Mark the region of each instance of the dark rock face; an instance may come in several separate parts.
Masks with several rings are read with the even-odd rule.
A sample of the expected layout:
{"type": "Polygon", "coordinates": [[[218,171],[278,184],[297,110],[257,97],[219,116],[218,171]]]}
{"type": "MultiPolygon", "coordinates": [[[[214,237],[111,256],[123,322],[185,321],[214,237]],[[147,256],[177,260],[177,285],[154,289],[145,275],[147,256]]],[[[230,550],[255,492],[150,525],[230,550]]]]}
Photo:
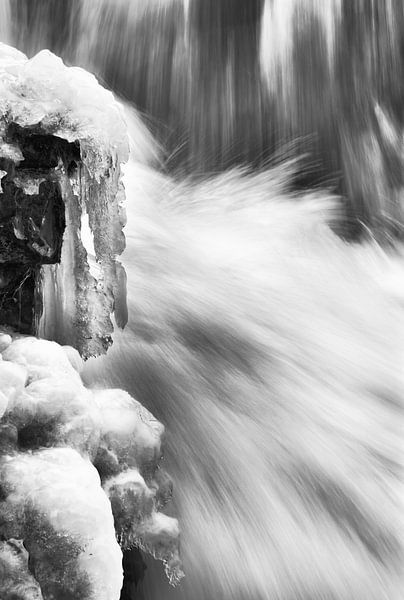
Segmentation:
{"type": "Polygon", "coordinates": [[[58,165],[62,165],[66,172],[73,176],[80,161],[80,154],[78,144],[68,142],[56,136],[44,134],[39,127],[31,128],[23,128],[13,122],[9,127],[5,139],[10,150],[0,159],[0,169],[3,174],[1,181],[2,193],[0,197],[0,300],[1,322],[23,333],[31,334],[35,332],[35,323],[41,312],[41,303],[38,291],[40,287],[40,265],[59,263],[65,226],[65,209],[58,177],[58,165]]]}
{"type": "Polygon", "coordinates": [[[40,272],[36,265],[21,265],[14,263],[9,263],[1,266],[0,273],[1,280],[0,301],[1,320],[3,324],[8,325],[22,333],[33,333],[33,326],[35,318],[36,292],[36,281],[40,272]]]}

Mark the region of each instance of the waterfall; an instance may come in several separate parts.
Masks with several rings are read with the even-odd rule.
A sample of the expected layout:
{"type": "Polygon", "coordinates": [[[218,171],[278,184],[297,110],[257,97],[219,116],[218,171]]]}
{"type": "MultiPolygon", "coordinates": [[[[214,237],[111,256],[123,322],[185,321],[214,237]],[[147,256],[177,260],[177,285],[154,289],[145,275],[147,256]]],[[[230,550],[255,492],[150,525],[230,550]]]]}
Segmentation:
{"type": "Polygon", "coordinates": [[[46,46],[72,64],[77,64],[94,72],[114,91],[141,111],[149,128],[166,151],[165,164],[171,172],[195,178],[238,165],[262,168],[279,156],[300,157],[300,169],[293,181],[296,187],[324,185],[344,196],[345,215],[344,236],[354,237],[370,231],[381,240],[399,234],[401,219],[402,160],[399,136],[389,136],[383,123],[397,132],[404,126],[401,108],[403,56],[404,8],[392,0],[351,2],[347,0],[255,0],[230,2],[226,0],[153,0],[92,0],[14,0],[10,4],[4,0],[0,37],[31,55],[46,46]],[[374,172],[378,173],[376,185],[371,180],[374,172]]]}
{"type": "Polygon", "coordinates": [[[128,277],[129,325],[114,332],[114,344],[104,357],[87,361],[83,376],[87,385],[125,388],[167,427],[165,463],[174,480],[174,509],[181,526],[185,578],[177,588],[169,587],[161,567],[150,560],[135,598],[150,600],[401,600],[403,593],[402,477],[403,325],[402,248],[404,45],[404,7],[393,0],[2,0],[0,38],[31,56],[46,46],[67,62],[89,69],[123,101],[132,144],[130,163],[123,168],[127,200],[126,249],[122,258],[128,277]]]}

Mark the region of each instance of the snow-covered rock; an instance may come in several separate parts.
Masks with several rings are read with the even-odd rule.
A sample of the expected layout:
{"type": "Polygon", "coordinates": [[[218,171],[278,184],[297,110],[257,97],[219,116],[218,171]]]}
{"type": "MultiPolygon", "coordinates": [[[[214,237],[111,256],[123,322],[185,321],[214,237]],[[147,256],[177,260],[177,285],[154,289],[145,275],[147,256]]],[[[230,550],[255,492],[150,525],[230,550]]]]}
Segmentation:
{"type": "MultiPolygon", "coordinates": [[[[179,532],[177,520],[162,514],[160,510],[171,494],[171,483],[159,467],[164,428],[150,413],[123,390],[90,390],[84,386],[75,367],[77,356],[57,343],[17,334],[3,351],[0,363],[0,407],[3,413],[0,423],[0,534],[3,540],[21,540],[29,554],[29,574],[25,563],[24,585],[33,585],[32,598],[48,600],[63,597],[79,600],[118,600],[122,584],[122,551],[136,546],[163,561],[170,581],[175,584],[182,576],[178,542],[179,532]]],[[[8,546],[0,547],[0,563],[4,568],[6,581],[13,582],[15,561],[8,546]]]]}
{"type": "Polygon", "coordinates": [[[84,357],[104,352],[111,342],[112,325],[110,315],[113,311],[118,327],[126,324],[126,279],[123,268],[116,258],[123,251],[125,244],[122,229],[126,221],[122,204],[124,193],[121,181],[121,165],[128,160],[129,142],[123,117],[123,109],[110,92],[101,87],[93,75],[80,68],[67,68],[61,59],[45,49],[31,59],[11,47],[0,43],[0,212],[2,217],[0,255],[0,270],[3,322],[24,333],[35,334],[71,345],[84,357]],[[13,299],[18,288],[21,297],[17,305],[13,299]],[[42,288],[42,302],[37,299],[42,288]]]}

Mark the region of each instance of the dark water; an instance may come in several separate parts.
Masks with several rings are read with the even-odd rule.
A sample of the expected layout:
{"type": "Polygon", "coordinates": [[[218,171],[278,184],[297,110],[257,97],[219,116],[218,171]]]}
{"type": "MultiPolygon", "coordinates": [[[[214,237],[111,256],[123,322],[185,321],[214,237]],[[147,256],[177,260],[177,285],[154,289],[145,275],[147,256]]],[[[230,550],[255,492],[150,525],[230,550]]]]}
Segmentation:
{"type": "Polygon", "coordinates": [[[158,143],[141,141],[149,157],[160,144],[161,161],[155,170],[130,162],[125,182],[128,203],[127,250],[123,258],[128,275],[129,326],[116,334],[114,346],[106,357],[87,364],[87,382],[127,388],[167,426],[166,469],[174,476],[176,512],[180,518],[186,579],[179,588],[170,589],[157,565],[150,563],[139,596],[151,600],[398,600],[403,597],[402,508],[403,290],[401,260],[389,257],[370,240],[393,241],[402,236],[404,4],[390,0],[237,0],[143,1],[115,0],[13,0],[2,3],[1,36],[30,55],[47,46],[70,63],[90,68],[119,95],[139,109],[158,143]],[[342,195],[335,220],[345,237],[368,237],[362,245],[349,245],[332,234],[324,222],[332,213],[327,187],[342,195]],[[281,159],[298,157],[300,166],[285,173],[281,159]],[[248,174],[227,173],[226,168],[245,166],[248,174]],[[318,188],[317,197],[302,198],[310,185],[318,188]],[[268,163],[278,165],[266,173],[268,163]]]}

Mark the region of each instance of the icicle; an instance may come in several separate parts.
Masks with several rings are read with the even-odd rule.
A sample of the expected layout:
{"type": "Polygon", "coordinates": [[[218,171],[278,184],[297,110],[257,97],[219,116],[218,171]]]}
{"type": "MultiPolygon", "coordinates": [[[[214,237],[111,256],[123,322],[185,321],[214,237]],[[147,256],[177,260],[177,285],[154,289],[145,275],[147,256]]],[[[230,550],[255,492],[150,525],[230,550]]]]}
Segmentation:
{"type": "MultiPolygon", "coordinates": [[[[116,258],[123,251],[125,244],[122,229],[125,223],[125,215],[122,207],[124,192],[121,182],[121,166],[128,158],[129,144],[121,108],[111,93],[100,86],[94,76],[79,68],[67,68],[61,60],[48,51],[43,51],[30,60],[16,50],[2,44],[0,48],[0,167],[2,171],[3,213],[7,208],[12,226],[3,225],[2,236],[7,242],[7,247],[0,249],[1,261],[21,264],[21,273],[13,274],[4,294],[6,310],[2,321],[27,333],[35,333],[74,346],[85,357],[102,353],[111,343],[112,325],[110,315],[116,309],[116,323],[122,328],[127,322],[125,275],[116,258]],[[32,315],[33,295],[41,280],[42,285],[43,315],[36,330],[39,314],[32,315]],[[16,316],[13,300],[15,288],[21,291],[20,321],[16,316]],[[92,237],[93,257],[86,251],[86,238],[92,237]],[[83,215],[88,221],[86,237],[82,230],[83,215]],[[20,243],[14,251],[17,240],[26,242],[23,249],[20,243]]],[[[40,303],[36,303],[38,314],[40,303]]]]}

